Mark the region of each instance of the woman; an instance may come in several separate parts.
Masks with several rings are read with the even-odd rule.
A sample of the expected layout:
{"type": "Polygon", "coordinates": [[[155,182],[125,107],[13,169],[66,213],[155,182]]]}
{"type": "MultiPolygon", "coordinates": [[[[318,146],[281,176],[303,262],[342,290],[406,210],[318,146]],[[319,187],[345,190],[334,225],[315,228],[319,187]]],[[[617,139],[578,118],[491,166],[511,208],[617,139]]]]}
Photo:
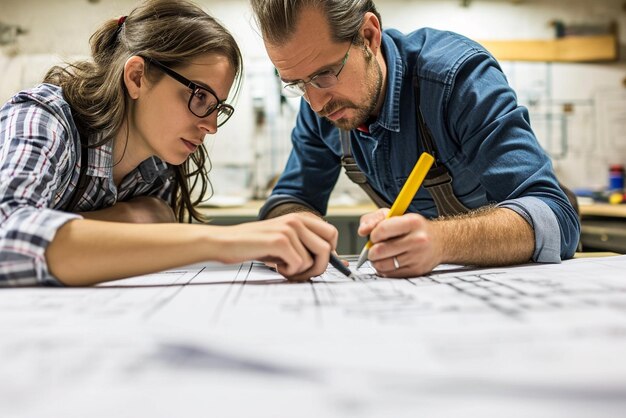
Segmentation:
{"type": "Polygon", "coordinates": [[[288,216],[272,220],[225,227],[176,223],[201,217],[194,207],[207,191],[203,137],[215,133],[234,111],[226,99],[237,94],[241,82],[242,62],[238,47],[228,31],[194,4],[176,0],[154,0],[145,2],[125,17],[107,22],[91,37],[93,62],[77,62],[65,68],[52,67],[41,86],[16,94],[0,111],[0,285],[87,285],[209,260],[231,263],[254,259],[276,264],[279,272],[289,278],[304,279],[323,273],[336,243],[336,229],[319,219],[288,216]],[[194,200],[189,196],[192,186],[201,189],[200,197],[194,200]]]}

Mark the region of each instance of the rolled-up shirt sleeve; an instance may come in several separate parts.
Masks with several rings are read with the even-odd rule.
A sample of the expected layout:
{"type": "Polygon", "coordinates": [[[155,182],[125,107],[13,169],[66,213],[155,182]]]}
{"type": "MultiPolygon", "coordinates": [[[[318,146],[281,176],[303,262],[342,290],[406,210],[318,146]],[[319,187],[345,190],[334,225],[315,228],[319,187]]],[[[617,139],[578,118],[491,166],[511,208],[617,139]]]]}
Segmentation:
{"type": "Polygon", "coordinates": [[[517,98],[495,61],[485,54],[476,54],[464,64],[455,82],[448,109],[452,129],[462,145],[463,153],[471,172],[478,177],[485,190],[488,201],[513,210],[529,222],[535,232],[535,248],[533,262],[559,262],[574,255],[580,237],[580,224],[577,214],[560,187],[553,170],[551,160],[539,144],[531,128],[527,109],[517,104],[517,98]]]}
{"type": "Polygon", "coordinates": [[[23,207],[13,211],[7,219],[3,221],[2,232],[0,236],[0,286],[61,285],[59,281],[51,275],[48,269],[45,257],[45,250],[60,227],[68,221],[82,217],[78,215],[49,209],[39,209],[23,207]]]}
{"type": "Polygon", "coordinates": [[[559,263],[561,260],[561,236],[553,231],[560,231],[560,229],[556,215],[546,203],[536,197],[528,196],[502,202],[496,205],[497,207],[508,208],[524,218],[534,230],[535,238],[535,248],[533,253],[532,260],[536,262],[551,263],[559,263]]]}
{"type": "Polygon", "coordinates": [[[266,219],[268,215],[272,210],[278,206],[289,203],[296,204],[309,209],[313,212],[317,212],[317,210],[310,205],[305,201],[296,197],[290,195],[282,194],[272,194],[266,201],[260,209],[258,217],[261,221],[262,220],[266,219]]]}
{"type": "Polygon", "coordinates": [[[30,102],[7,104],[0,111],[0,286],[62,285],[49,272],[45,256],[45,251],[60,227],[70,220],[82,218],[81,216],[53,209],[55,196],[66,184],[67,173],[73,169],[76,157],[72,155],[73,142],[69,141],[66,127],[50,109],[30,102]]]}

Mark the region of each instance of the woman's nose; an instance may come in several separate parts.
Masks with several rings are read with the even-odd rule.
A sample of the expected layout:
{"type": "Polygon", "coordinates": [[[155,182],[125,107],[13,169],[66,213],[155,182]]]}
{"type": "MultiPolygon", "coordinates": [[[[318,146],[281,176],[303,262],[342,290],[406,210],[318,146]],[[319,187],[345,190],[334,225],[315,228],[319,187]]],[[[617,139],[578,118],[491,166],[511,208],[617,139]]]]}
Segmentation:
{"type": "Polygon", "coordinates": [[[208,134],[214,134],[217,132],[218,128],[217,116],[218,112],[216,111],[205,117],[199,119],[199,127],[208,134]]]}

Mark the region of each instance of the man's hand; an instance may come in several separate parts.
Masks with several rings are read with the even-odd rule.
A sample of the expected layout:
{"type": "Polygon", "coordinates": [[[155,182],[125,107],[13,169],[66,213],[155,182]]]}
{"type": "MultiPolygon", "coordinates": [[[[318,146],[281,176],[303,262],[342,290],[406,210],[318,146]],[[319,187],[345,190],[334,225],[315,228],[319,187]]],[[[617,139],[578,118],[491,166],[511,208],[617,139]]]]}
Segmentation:
{"type": "Polygon", "coordinates": [[[412,213],[385,219],[389,209],[382,209],[362,216],[358,232],[362,236],[368,236],[373,244],[369,251],[369,259],[371,264],[382,277],[409,277],[427,274],[442,262],[442,249],[438,246],[431,227],[431,222],[427,220],[421,215],[412,213]]]}
{"type": "Polygon", "coordinates": [[[442,263],[484,266],[498,266],[525,263],[531,260],[535,245],[534,230],[524,218],[511,209],[490,207],[477,210],[463,215],[433,220],[428,220],[418,214],[407,214],[386,219],[387,208],[362,216],[358,232],[362,236],[369,235],[373,244],[369,251],[370,262],[380,275],[388,277],[413,277],[426,274],[442,263]]]}
{"type": "Polygon", "coordinates": [[[86,219],[116,222],[137,223],[170,223],[177,222],[172,208],[164,201],[158,197],[148,196],[140,196],[128,201],[122,202],[118,202],[114,205],[108,208],[89,212],[81,212],[80,214],[86,219]]]}

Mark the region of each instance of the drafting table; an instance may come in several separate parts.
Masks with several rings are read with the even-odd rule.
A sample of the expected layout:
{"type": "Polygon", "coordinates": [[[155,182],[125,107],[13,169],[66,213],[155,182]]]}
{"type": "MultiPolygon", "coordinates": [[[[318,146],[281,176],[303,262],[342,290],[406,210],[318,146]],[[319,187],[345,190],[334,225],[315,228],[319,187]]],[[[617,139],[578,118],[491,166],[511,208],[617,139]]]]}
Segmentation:
{"type": "Polygon", "coordinates": [[[205,264],[119,281],[92,288],[55,288],[5,289],[0,291],[0,417],[37,417],[151,417],[429,417],[624,417],[626,394],[626,256],[570,260],[559,265],[538,265],[485,269],[444,266],[427,276],[405,280],[365,278],[351,282],[332,270],[308,283],[289,283],[258,262],[231,266],[205,264]]]}

